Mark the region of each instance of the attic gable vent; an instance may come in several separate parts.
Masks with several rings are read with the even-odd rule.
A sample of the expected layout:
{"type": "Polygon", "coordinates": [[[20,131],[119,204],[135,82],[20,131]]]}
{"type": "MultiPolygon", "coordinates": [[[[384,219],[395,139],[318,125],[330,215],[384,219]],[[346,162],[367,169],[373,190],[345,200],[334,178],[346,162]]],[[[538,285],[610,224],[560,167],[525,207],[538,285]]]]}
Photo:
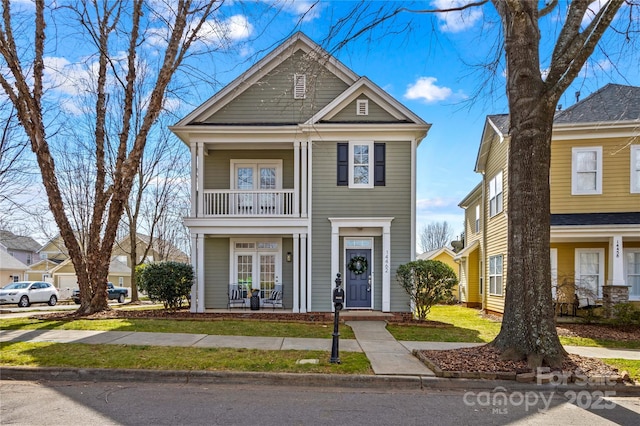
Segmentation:
{"type": "Polygon", "coordinates": [[[361,100],[357,100],[357,106],[356,115],[364,115],[364,116],[368,115],[368,100],[364,99],[359,99],[361,100]]]}
{"type": "Polygon", "coordinates": [[[306,74],[294,74],[294,99],[306,99],[306,74]]]}

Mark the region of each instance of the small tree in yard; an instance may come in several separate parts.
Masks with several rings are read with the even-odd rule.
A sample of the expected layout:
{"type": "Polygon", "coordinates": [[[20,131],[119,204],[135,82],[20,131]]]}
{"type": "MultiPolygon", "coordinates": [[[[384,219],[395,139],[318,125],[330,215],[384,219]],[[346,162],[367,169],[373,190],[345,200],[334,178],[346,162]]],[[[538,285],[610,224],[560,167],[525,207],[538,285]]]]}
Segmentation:
{"type": "Polygon", "coordinates": [[[409,295],[415,307],[416,314],[420,320],[425,320],[432,306],[442,301],[449,300],[452,296],[452,289],[459,283],[456,275],[452,268],[440,261],[434,260],[416,260],[400,266],[397,271],[397,279],[399,283],[409,295]]]}
{"type": "Polygon", "coordinates": [[[161,301],[166,309],[175,310],[181,307],[183,299],[187,298],[190,292],[193,282],[194,275],[192,266],[189,264],[169,261],[142,265],[136,269],[138,284],[141,290],[146,292],[152,301],[161,301]]]}

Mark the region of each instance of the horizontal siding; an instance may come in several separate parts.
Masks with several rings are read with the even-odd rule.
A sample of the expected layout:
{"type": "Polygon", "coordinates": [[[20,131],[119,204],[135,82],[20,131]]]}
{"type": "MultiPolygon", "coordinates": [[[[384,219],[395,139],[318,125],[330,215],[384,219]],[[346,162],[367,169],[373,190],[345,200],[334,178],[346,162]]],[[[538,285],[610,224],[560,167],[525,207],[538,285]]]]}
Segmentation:
{"type": "MultiPolygon", "coordinates": [[[[313,279],[312,310],[330,310],[330,293],[335,277],[330,277],[331,241],[331,224],[328,217],[394,217],[391,227],[391,311],[409,311],[408,296],[395,280],[395,272],[399,265],[412,261],[411,236],[411,143],[407,141],[386,142],[386,186],[367,189],[351,189],[336,185],[336,177],[337,141],[315,141],[313,145],[312,224],[313,251],[312,256],[313,279]]],[[[381,243],[375,251],[375,271],[381,271],[381,243]]],[[[376,302],[380,291],[381,273],[376,275],[376,302]]]]}
{"type": "Polygon", "coordinates": [[[507,271],[508,252],[507,254],[508,238],[507,230],[508,226],[508,221],[505,213],[508,207],[508,171],[507,167],[508,149],[508,144],[507,140],[499,142],[496,138],[491,145],[488,162],[486,168],[485,192],[486,196],[483,208],[483,216],[487,218],[485,222],[486,230],[486,250],[484,266],[484,289],[487,299],[485,308],[492,311],[499,312],[504,312],[504,297],[506,293],[507,271]],[[489,182],[499,171],[503,171],[503,208],[502,212],[489,218],[489,182]],[[489,294],[489,258],[496,255],[503,255],[503,291],[501,296],[494,296],[489,294]]]}
{"type": "Polygon", "coordinates": [[[229,264],[230,260],[229,253],[229,244],[230,242],[228,238],[206,238],[204,241],[204,257],[205,309],[222,309],[227,308],[229,277],[229,264]]]}
{"type": "Polygon", "coordinates": [[[317,62],[308,58],[302,51],[298,51],[234,99],[227,105],[205,121],[209,123],[227,123],[232,124],[255,123],[300,123],[304,122],[334,99],[349,86],[317,62]],[[305,99],[293,99],[294,74],[306,74],[307,95],[305,99]]]}
{"type": "Polygon", "coordinates": [[[568,141],[556,141],[552,142],[551,179],[551,213],[585,213],[598,212],[602,213],[617,212],[640,212],[640,194],[630,194],[630,141],[625,139],[600,139],[595,141],[572,140],[568,141]],[[571,195],[572,161],[572,147],[602,147],[602,160],[603,170],[602,195],[571,195]]]}
{"type": "Polygon", "coordinates": [[[385,110],[364,95],[362,95],[350,103],[341,111],[331,118],[328,122],[397,122],[399,121],[385,110]],[[357,100],[362,100],[367,98],[368,102],[368,115],[356,115],[357,104],[357,100]]]}
{"type": "Polygon", "coordinates": [[[469,256],[467,262],[467,271],[468,275],[466,285],[466,301],[473,303],[481,303],[482,300],[479,291],[480,280],[479,257],[480,250],[476,248],[469,256]]]}
{"type": "Polygon", "coordinates": [[[235,151],[225,150],[210,150],[207,156],[204,157],[204,166],[205,170],[204,179],[204,189],[231,189],[230,174],[231,160],[240,160],[244,159],[255,160],[269,160],[278,159],[282,160],[283,168],[282,185],[284,189],[289,189],[293,188],[294,178],[293,150],[264,150],[260,151],[248,150],[239,150],[235,151]]]}

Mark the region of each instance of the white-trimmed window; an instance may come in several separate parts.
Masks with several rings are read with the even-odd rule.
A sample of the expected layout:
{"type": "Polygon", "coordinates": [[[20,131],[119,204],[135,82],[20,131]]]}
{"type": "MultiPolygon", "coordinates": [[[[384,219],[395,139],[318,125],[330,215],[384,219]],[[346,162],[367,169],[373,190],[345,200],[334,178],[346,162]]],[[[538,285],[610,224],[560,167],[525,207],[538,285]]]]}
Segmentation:
{"type": "Polygon", "coordinates": [[[479,233],[480,231],[480,205],[477,205],[475,209],[475,215],[476,213],[475,220],[475,233],[479,233]]]}
{"type": "Polygon", "coordinates": [[[640,145],[632,145],[630,148],[631,165],[630,174],[630,193],[640,193],[640,145]]]}
{"type": "Polygon", "coordinates": [[[499,171],[489,182],[490,210],[490,217],[492,217],[499,213],[503,211],[503,172],[499,171]]]}
{"type": "Polygon", "coordinates": [[[572,195],[590,195],[602,193],[602,147],[574,147],[572,150],[572,195]]]}
{"type": "Polygon", "coordinates": [[[294,99],[306,99],[306,74],[294,74],[294,90],[293,88],[294,95],[294,99]]]}
{"type": "Polygon", "coordinates": [[[374,158],[373,153],[373,141],[353,141],[349,143],[349,188],[373,188],[374,184],[373,175],[374,168],[373,163],[374,158]]]}
{"type": "Polygon", "coordinates": [[[260,298],[268,298],[276,285],[280,283],[282,255],[281,254],[282,240],[278,238],[264,240],[232,240],[230,248],[231,252],[230,273],[230,284],[236,283],[242,285],[245,290],[256,289],[260,289],[260,298]]]}
{"type": "Polygon", "coordinates": [[[600,248],[578,249],[575,249],[575,275],[576,293],[581,298],[588,298],[591,305],[595,299],[602,297],[602,287],[604,283],[604,249],[600,248]]]}
{"type": "Polygon", "coordinates": [[[625,253],[624,272],[626,285],[629,286],[629,300],[640,300],[640,248],[634,248],[632,249],[625,249],[625,253]]]}
{"type": "Polygon", "coordinates": [[[356,102],[356,115],[360,116],[364,116],[368,115],[368,100],[366,99],[358,99],[356,102]]]}
{"type": "Polygon", "coordinates": [[[494,295],[502,296],[503,292],[503,255],[498,255],[496,256],[491,256],[489,259],[489,294],[494,295]]]}

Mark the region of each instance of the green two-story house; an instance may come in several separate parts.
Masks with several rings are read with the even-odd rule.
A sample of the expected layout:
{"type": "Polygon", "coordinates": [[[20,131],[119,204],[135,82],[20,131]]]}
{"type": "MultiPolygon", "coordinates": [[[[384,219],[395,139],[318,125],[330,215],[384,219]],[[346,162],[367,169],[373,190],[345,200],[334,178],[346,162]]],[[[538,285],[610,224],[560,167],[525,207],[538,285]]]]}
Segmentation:
{"type": "Polygon", "coordinates": [[[303,34],[298,32],[170,129],[191,149],[191,211],[185,222],[190,231],[196,280],[191,297],[192,312],[229,308],[229,296],[237,289],[243,298],[256,289],[264,302],[276,292],[282,294],[282,306],[289,312],[329,312],[333,311],[332,294],[338,272],[342,275],[346,309],[402,313],[411,312],[410,299],[395,280],[397,266],[415,259],[416,148],[429,130],[429,125],[367,78],[359,76],[303,34]]]}

